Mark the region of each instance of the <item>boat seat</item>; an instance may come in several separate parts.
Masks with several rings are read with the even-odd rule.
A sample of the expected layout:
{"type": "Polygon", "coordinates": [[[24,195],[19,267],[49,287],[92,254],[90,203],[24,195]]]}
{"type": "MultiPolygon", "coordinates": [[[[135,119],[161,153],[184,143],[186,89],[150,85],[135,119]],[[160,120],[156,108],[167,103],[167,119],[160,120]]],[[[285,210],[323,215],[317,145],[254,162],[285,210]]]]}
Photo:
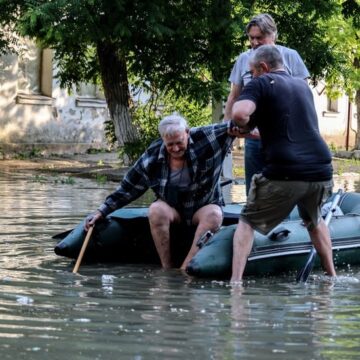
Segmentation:
{"type": "Polygon", "coordinates": [[[354,192],[345,192],[341,197],[339,202],[339,206],[343,213],[346,214],[360,214],[360,193],[354,192]]]}

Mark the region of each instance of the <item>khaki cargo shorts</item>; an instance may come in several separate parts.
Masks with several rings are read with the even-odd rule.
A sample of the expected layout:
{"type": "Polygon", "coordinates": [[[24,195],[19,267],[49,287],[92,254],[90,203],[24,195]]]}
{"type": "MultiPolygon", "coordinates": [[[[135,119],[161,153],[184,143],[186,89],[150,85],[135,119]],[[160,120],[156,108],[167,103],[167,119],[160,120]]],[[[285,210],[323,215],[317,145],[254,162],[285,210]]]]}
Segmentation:
{"type": "Polygon", "coordinates": [[[240,214],[240,219],[250,225],[257,231],[265,235],[284,220],[296,205],[298,206],[299,214],[306,224],[309,230],[315,227],[319,223],[321,216],[321,206],[332,193],[333,184],[333,180],[316,182],[298,181],[269,180],[261,174],[257,174],[253,176],[247,201],[240,214]]]}

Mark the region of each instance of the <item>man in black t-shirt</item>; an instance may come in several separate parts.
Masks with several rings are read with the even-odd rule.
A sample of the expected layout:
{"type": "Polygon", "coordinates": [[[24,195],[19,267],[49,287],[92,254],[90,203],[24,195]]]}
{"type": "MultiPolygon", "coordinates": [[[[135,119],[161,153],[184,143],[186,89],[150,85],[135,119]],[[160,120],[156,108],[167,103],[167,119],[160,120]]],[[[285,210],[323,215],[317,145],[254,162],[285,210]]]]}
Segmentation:
{"type": "Polygon", "coordinates": [[[237,126],[247,131],[257,126],[262,139],[265,163],[262,173],[253,176],[247,201],[242,210],[234,237],[232,283],[242,280],[247,258],[251,250],[255,229],[265,235],[286,218],[296,204],[300,215],[306,225],[314,246],[321,258],[323,267],[329,276],[336,276],[333,260],[331,241],[328,229],[321,216],[320,206],[332,192],[332,176],[331,153],[319,133],[318,122],[311,91],[304,80],[294,78],[287,74],[283,67],[283,61],[280,53],[276,47],[271,45],[263,45],[256,50],[250,61],[250,65],[254,78],[244,89],[232,110],[232,118],[237,126]]]}

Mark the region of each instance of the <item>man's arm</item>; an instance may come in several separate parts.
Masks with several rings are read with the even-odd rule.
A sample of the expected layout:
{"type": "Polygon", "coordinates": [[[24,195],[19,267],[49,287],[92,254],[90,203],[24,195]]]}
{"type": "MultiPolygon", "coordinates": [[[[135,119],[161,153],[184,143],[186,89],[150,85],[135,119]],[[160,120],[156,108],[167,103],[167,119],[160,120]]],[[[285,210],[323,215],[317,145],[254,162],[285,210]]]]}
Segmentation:
{"type": "Polygon", "coordinates": [[[232,113],[232,109],[233,105],[236,101],[240,94],[241,90],[241,86],[233,83],[231,83],[231,87],[230,92],[228,96],[227,101],[225,105],[224,116],[224,121],[227,121],[231,119],[232,113]]]}
{"type": "Polygon", "coordinates": [[[142,195],[148,188],[148,175],[143,166],[143,158],[145,155],[144,153],[129,170],[117,189],[107,197],[104,203],[93,213],[88,216],[85,221],[84,228],[86,231],[100,219],[104,218],[111,212],[128,204],[142,195]]]}
{"type": "Polygon", "coordinates": [[[236,102],[235,102],[232,108],[232,115],[231,117],[238,127],[245,127],[249,121],[250,119],[250,115],[254,113],[256,109],[256,105],[253,101],[249,100],[241,100],[236,102]]]}

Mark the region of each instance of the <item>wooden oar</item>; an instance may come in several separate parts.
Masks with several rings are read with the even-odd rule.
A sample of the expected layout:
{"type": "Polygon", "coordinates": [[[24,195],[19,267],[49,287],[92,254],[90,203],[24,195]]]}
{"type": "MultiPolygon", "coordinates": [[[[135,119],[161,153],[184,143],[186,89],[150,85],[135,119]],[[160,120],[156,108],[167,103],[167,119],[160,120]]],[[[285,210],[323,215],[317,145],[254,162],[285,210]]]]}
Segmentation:
{"type": "MultiPolygon", "coordinates": [[[[311,271],[312,271],[317,253],[315,248],[313,246],[312,248],[309,255],[304,267],[298,272],[296,279],[297,282],[306,282],[311,271]]],[[[326,216],[324,221],[327,227],[336,209],[336,207],[340,199],[342,192],[340,188],[334,197],[329,210],[326,216]]]]}
{"type": "Polygon", "coordinates": [[[86,249],[92,233],[94,228],[94,226],[91,226],[88,231],[84,241],[81,248],[80,252],[73,270],[73,273],[77,273],[79,268],[84,254],[86,249]]]}

